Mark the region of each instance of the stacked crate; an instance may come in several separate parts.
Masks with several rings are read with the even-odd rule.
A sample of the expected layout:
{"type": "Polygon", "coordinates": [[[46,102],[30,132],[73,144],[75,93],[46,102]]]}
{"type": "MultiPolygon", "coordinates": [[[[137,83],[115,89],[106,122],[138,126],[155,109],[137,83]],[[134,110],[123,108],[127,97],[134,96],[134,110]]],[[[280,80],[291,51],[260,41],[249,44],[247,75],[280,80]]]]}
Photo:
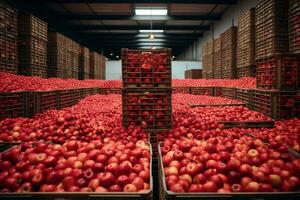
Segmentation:
{"type": "Polygon", "coordinates": [[[72,78],[77,79],[79,78],[79,59],[81,48],[79,44],[73,41],[72,46],[72,78]]]}
{"type": "Polygon", "coordinates": [[[233,26],[223,33],[221,35],[221,47],[222,51],[221,55],[222,71],[221,69],[222,74],[222,78],[229,79],[231,79],[236,77],[236,55],[237,35],[237,27],[233,26]]]}
{"type": "Polygon", "coordinates": [[[204,78],[208,78],[208,73],[207,75],[208,67],[208,62],[207,58],[208,60],[207,53],[208,55],[207,50],[208,43],[204,43],[202,46],[202,69],[203,69],[202,73],[202,77],[204,78]]]}
{"type": "Polygon", "coordinates": [[[50,77],[67,78],[66,67],[66,37],[63,35],[57,32],[49,32],[48,35],[48,77],[50,77]]]}
{"type": "Polygon", "coordinates": [[[151,50],[136,50],[122,49],[122,65],[123,89],[122,93],[123,123],[124,126],[135,125],[139,125],[148,130],[159,129],[167,129],[171,128],[172,112],[171,96],[172,92],[171,87],[171,49],[151,50]]]}
{"type": "Polygon", "coordinates": [[[73,40],[69,39],[71,38],[66,37],[66,64],[65,68],[66,66],[66,78],[72,78],[73,69],[72,62],[72,52],[73,44],[73,40]]]}
{"type": "Polygon", "coordinates": [[[300,1],[298,0],[290,0],[289,15],[289,43],[290,53],[293,54],[300,54],[300,1]]]}
{"type": "Polygon", "coordinates": [[[185,73],[185,79],[201,79],[202,77],[202,70],[200,69],[189,69],[191,70],[186,70],[185,73]]]}
{"type": "Polygon", "coordinates": [[[107,58],[105,56],[101,55],[100,56],[100,70],[99,77],[96,77],[96,79],[100,79],[105,80],[106,78],[106,62],[107,58]]]}
{"type": "Polygon", "coordinates": [[[105,74],[106,60],[104,56],[96,52],[91,51],[90,54],[90,79],[105,79],[105,74]]]}
{"type": "Polygon", "coordinates": [[[90,60],[89,62],[90,56],[90,52],[89,54],[90,50],[86,47],[81,47],[81,50],[79,62],[79,78],[80,80],[89,79],[90,67],[90,60]]]}
{"type": "Polygon", "coordinates": [[[206,58],[207,62],[207,78],[211,79],[212,77],[213,79],[213,59],[214,53],[213,55],[214,51],[214,41],[212,40],[213,41],[209,41],[207,44],[207,56],[206,54],[207,60],[206,58]]]}
{"type": "Polygon", "coordinates": [[[222,78],[222,61],[221,63],[222,54],[221,37],[216,37],[218,38],[214,39],[213,57],[213,78],[217,79],[222,78]]]}
{"type": "Polygon", "coordinates": [[[19,69],[19,73],[25,75],[44,77],[47,77],[47,38],[48,28],[47,23],[31,14],[25,12],[21,12],[18,16],[18,47],[19,69]]]}
{"type": "Polygon", "coordinates": [[[202,58],[203,74],[203,78],[207,78],[208,79],[213,78],[213,58],[214,42],[212,39],[212,41],[205,43],[202,47],[202,58]]]}
{"type": "Polygon", "coordinates": [[[296,52],[297,51],[294,47],[291,38],[296,35],[292,31],[299,32],[299,26],[296,25],[295,20],[299,17],[293,16],[297,9],[297,5],[299,10],[299,1],[295,4],[291,2],[290,9],[290,26],[288,18],[289,11],[289,1],[271,0],[264,0],[257,5],[255,12],[255,20],[256,30],[255,34],[256,46],[256,66],[257,88],[259,89],[254,90],[253,108],[275,119],[298,117],[300,116],[300,93],[299,88],[300,84],[299,75],[300,59],[296,52]],[[289,35],[291,47],[289,50],[289,35]],[[290,27],[290,36],[288,32],[288,27],[290,27]]]}
{"type": "Polygon", "coordinates": [[[12,73],[17,73],[17,65],[18,61],[17,54],[17,11],[14,9],[10,7],[5,4],[0,3],[0,53],[1,51],[0,60],[0,71],[4,71],[12,73]]]}
{"type": "Polygon", "coordinates": [[[256,6],[255,13],[255,38],[256,56],[256,60],[262,60],[269,57],[273,57],[279,54],[287,54],[289,49],[288,46],[288,11],[289,1],[275,0],[263,0],[256,6]]]}
{"type": "Polygon", "coordinates": [[[237,55],[236,59],[237,73],[237,78],[252,76],[254,76],[255,68],[255,61],[254,57],[255,51],[254,31],[255,27],[254,24],[255,10],[252,8],[239,17],[238,18],[237,25],[238,23],[237,30],[237,55]]]}

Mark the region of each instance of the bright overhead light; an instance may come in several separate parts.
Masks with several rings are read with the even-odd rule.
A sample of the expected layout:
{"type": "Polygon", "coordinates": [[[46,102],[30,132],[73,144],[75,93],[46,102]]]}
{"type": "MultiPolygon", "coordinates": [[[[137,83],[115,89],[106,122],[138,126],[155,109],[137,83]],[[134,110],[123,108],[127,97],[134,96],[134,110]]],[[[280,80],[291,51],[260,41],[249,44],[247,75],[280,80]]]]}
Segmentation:
{"type": "Polygon", "coordinates": [[[154,33],[153,35],[152,33],[149,35],[149,39],[155,39],[154,33]]]}
{"type": "Polygon", "coordinates": [[[168,14],[168,10],[166,9],[135,9],[135,14],[138,15],[166,15],[168,14]]]}
{"type": "Polygon", "coordinates": [[[112,56],[113,56],[113,53],[109,54],[112,56]]]}
{"type": "Polygon", "coordinates": [[[119,57],[120,56],[116,56],[117,60],[119,57]]]}
{"type": "Polygon", "coordinates": [[[164,30],[139,30],[140,33],[160,33],[164,32],[164,30]]]}
{"type": "Polygon", "coordinates": [[[157,49],[155,48],[157,47],[152,47],[153,50],[157,49]]]}

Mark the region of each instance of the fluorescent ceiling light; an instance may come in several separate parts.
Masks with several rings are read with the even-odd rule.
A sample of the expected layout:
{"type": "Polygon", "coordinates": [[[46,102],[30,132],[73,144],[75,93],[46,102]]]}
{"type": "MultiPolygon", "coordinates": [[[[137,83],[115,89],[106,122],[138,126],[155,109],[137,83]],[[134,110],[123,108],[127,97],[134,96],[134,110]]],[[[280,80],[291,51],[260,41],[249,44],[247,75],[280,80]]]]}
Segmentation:
{"type": "Polygon", "coordinates": [[[160,33],[164,32],[164,30],[139,30],[140,33],[160,33]]]}
{"type": "Polygon", "coordinates": [[[166,9],[135,9],[135,14],[138,15],[166,15],[168,14],[168,10],[166,9]]]}

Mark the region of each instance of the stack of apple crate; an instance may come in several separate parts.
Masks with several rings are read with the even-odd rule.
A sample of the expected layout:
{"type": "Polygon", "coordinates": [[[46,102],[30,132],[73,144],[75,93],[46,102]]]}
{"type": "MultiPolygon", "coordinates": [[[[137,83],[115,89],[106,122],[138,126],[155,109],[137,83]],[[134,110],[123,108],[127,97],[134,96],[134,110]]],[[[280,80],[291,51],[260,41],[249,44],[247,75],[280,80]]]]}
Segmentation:
{"type": "Polygon", "coordinates": [[[236,60],[237,72],[237,78],[245,77],[254,76],[255,72],[255,62],[254,57],[255,51],[254,44],[255,46],[254,39],[254,28],[255,28],[254,24],[255,10],[252,8],[239,17],[238,16],[237,25],[237,56],[236,60]]]}
{"type": "Polygon", "coordinates": [[[237,35],[237,27],[233,26],[223,33],[221,35],[221,47],[222,51],[221,55],[222,71],[222,78],[228,79],[232,79],[236,77],[236,55],[237,35]]]}
{"type": "Polygon", "coordinates": [[[57,32],[49,32],[48,35],[48,77],[52,77],[65,78],[67,77],[66,70],[66,37],[63,35],[57,32]]]}
{"type": "Polygon", "coordinates": [[[215,39],[214,39],[213,56],[213,62],[212,66],[213,70],[213,78],[218,79],[222,78],[222,64],[221,60],[222,56],[221,39],[221,37],[220,36],[215,39]]]}
{"type": "Polygon", "coordinates": [[[79,77],[79,58],[81,49],[79,44],[73,41],[72,46],[72,78],[74,79],[78,79],[79,77]]]}
{"type": "Polygon", "coordinates": [[[19,73],[25,75],[44,77],[47,77],[47,38],[48,28],[47,23],[40,19],[29,13],[24,12],[20,12],[18,16],[18,47],[19,69],[19,73]]]}
{"type": "Polygon", "coordinates": [[[81,47],[81,52],[79,60],[79,78],[80,80],[89,79],[90,67],[90,60],[89,62],[90,56],[90,52],[89,48],[85,47],[81,47]]]}
{"type": "Polygon", "coordinates": [[[298,0],[290,0],[289,15],[289,43],[290,53],[298,55],[300,54],[300,1],[298,0]]]}
{"type": "Polygon", "coordinates": [[[208,69],[207,60],[207,45],[208,43],[207,42],[203,44],[202,47],[202,70],[203,68],[202,73],[202,77],[204,78],[208,78],[208,74],[207,73],[208,69]]]}
{"type": "Polygon", "coordinates": [[[106,62],[107,58],[103,55],[101,55],[100,58],[100,68],[99,77],[96,77],[96,79],[100,79],[105,80],[106,78],[106,62]]]}
{"type": "Polygon", "coordinates": [[[203,78],[207,78],[208,79],[213,78],[213,58],[214,42],[212,41],[205,43],[202,48],[202,59],[203,73],[203,78]]]}
{"type": "Polygon", "coordinates": [[[202,70],[200,69],[189,69],[191,70],[186,70],[185,73],[185,79],[201,79],[202,77],[202,70]]]}
{"type": "Polygon", "coordinates": [[[105,66],[106,60],[104,56],[96,52],[92,51],[90,51],[90,79],[105,79],[105,66]]]}
{"type": "Polygon", "coordinates": [[[149,131],[150,135],[150,140],[152,144],[154,154],[156,155],[157,143],[157,132],[168,129],[172,127],[172,108],[171,97],[172,93],[171,84],[171,49],[145,50],[136,50],[122,49],[122,75],[123,79],[122,100],[122,108],[123,126],[138,125],[149,131]]]}
{"type": "MultiPolygon", "coordinates": [[[[257,6],[255,12],[255,21],[256,29],[255,33],[256,45],[256,58],[257,68],[256,72],[257,80],[257,88],[254,92],[254,101],[253,105],[255,110],[265,112],[263,113],[274,118],[287,118],[299,116],[300,114],[299,68],[300,62],[299,55],[295,54],[293,47],[291,52],[289,52],[289,43],[288,26],[289,22],[288,19],[289,1],[271,0],[262,0],[257,6]]],[[[291,3],[290,10],[293,11],[297,6],[299,10],[299,3],[295,5],[291,3]]],[[[293,26],[294,20],[290,21],[290,27],[293,26]]],[[[290,15],[294,15],[292,11],[290,15]]],[[[295,18],[291,16],[291,19],[295,18]]]]}
{"type": "Polygon", "coordinates": [[[17,54],[17,11],[14,9],[6,5],[7,4],[0,3],[0,53],[1,51],[0,60],[0,71],[4,71],[12,73],[17,73],[17,65],[18,61],[17,54]]]}
{"type": "Polygon", "coordinates": [[[66,78],[72,78],[72,73],[73,69],[72,62],[72,52],[73,42],[70,38],[66,37],[66,47],[65,45],[66,49],[66,78]]]}

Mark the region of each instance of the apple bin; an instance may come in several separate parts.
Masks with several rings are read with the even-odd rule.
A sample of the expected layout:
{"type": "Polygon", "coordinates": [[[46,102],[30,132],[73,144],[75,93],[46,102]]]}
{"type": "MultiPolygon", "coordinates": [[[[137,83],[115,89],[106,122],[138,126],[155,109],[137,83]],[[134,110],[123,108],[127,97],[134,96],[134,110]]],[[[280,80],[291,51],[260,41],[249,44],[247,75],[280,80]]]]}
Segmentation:
{"type": "Polygon", "coordinates": [[[119,142],[104,143],[97,141],[92,141],[89,143],[72,140],[61,145],[50,143],[25,143],[14,146],[0,154],[0,199],[56,199],[60,198],[75,199],[128,199],[137,200],[152,199],[153,188],[152,165],[152,147],[150,143],[141,141],[134,144],[119,142]],[[138,165],[142,167],[138,173],[138,165]],[[114,161],[118,158],[118,162],[114,161]]]}
{"type": "MultiPolygon", "coordinates": [[[[254,191],[255,187],[259,185],[255,182],[254,187],[248,186],[254,182],[250,182],[247,186],[243,186],[239,184],[232,184],[235,185],[239,185],[241,190],[233,193],[231,189],[225,190],[225,184],[229,185],[229,179],[222,174],[228,182],[225,183],[223,177],[220,179],[222,183],[224,188],[220,188],[218,185],[218,180],[213,180],[210,175],[210,178],[202,178],[205,176],[205,172],[209,170],[213,170],[213,168],[209,167],[210,163],[205,166],[201,164],[204,171],[206,167],[210,168],[203,173],[198,172],[191,175],[188,174],[187,165],[184,168],[185,172],[183,173],[181,169],[174,173],[165,171],[166,163],[168,163],[169,168],[172,161],[178,161],[173,156],[175,155],[176,147],[172,148],[172,146],[167,152],[171,152],[171,150],[174,150],[173,155],[170,163],[167,159],[169,158],[163,157],[162,151],[163,143],[159,143],[158,150],[159,156],[158,160],[159,172],[158,170],[159,178],[159,191],[160,199],[164,200],[183,199],[215,199],[219,198],[226,199],[238,199],[249,200],[260,199],[264,200],[283,199],[295,200],[300,198],[299,185],[295,184],[294,191],[280,192],[279,191],[274,192],[254,191]],[[184,190],[185,184],[183,182],[190,184],[184,190]],[[169,176],[168,182],[166,179],[166,173],[169,173],[168,178],[169,176]],[[196,183],[197,175],[200,182],[196,183]],[[171,179],[173,178],[177,178],[177,182],[171,179]],[[191,183],[188,183],[187,179],[190,179],[191,183]],[[182,185],[178,182],[180,181],[183,183],[182,185]],[[179,183],[180,187],[176,188],[179,183]],[[244,191],[241,191],[243,187],[244,191]]],[[[178,168],[174,162],[171,167],[178,168]]],[[[189,160],[187,164],[191,163],[192,159],[189,160]]],[[[176,156],[180,156],[178,152],[176,156]]],[[[296,170],[295,174],[299,173],[296,170]]],[[[263,187],[259,186],[260,190],[263,187]]],[[[198,147],[199,150],[202,147],[198,147]]],[[[167,151],[165,148],[163,151],[167,151]]],[[[165,153],[164,156],[168,156],[165,153]]],[[[270,184],[264,184],[267,185],[272,185],[270,184]]],[[[184,158],[184,153],[182,155],[184,158]]],[[[284,183],[287,179],[283,181],[284,183]]]]}

